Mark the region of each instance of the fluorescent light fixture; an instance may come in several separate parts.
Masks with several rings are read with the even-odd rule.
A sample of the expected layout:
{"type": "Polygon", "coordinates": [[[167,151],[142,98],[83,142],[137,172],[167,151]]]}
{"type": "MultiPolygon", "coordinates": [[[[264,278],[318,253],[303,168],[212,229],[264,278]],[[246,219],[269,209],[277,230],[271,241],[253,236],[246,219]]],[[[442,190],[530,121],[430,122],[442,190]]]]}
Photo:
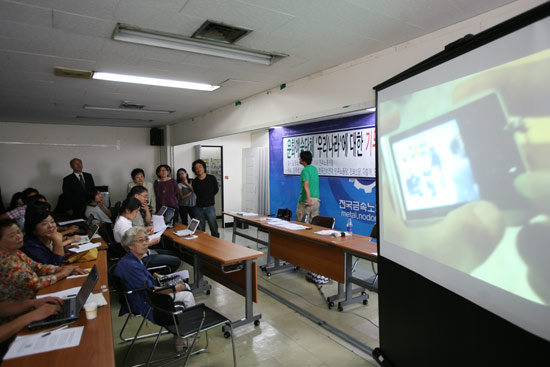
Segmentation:
{"type": "Polygon", "coordinates": [[[213,91],[219,88],[219,86],[190,82],[146,77],[112,73],[102,72],[93,72],[92,79],[111,81],[140,84],[167,87],[198,90],[207,91],[213,91]]]}
{"type": "Polygon", "coordinates": [[[285,57],[289,55],[278,53],[272,53],[239,47],[234,45],[220,44],[215,42],[196,39],[179,35],[144,29],[118,23],[112,37],[115,40],[145,45],[189,52],[232,59],[262,64],[266,65],[270,65],[278,58],[285,57]]]}
{"type": "Polygon", "coordinates": [[[132,108],[112,107],[92,106],[88,105],[84,105],[83,108],[89,110],[111,111],[124,112],[138,113],[157,114],[170,114],[174,112],[175,111],[161,110],[154,110],[144,109],[132,108]]]}

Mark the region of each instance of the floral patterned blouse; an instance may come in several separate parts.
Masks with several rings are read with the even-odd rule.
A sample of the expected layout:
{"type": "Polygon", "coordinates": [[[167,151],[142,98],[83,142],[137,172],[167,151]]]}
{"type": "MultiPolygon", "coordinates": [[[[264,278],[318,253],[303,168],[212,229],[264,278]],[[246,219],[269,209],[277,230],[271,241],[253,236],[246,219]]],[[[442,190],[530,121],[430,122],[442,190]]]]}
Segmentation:
{"type": "Polygon", "coordinates": [[[37,291],[55,283],[57,279],[54,273],[58,271],[59,267],[54,265],[41,264],[34,261],[19,250],[14,254],[4,251],[0,251],[0,301],[19,301],[34,298],[37,291]]]}

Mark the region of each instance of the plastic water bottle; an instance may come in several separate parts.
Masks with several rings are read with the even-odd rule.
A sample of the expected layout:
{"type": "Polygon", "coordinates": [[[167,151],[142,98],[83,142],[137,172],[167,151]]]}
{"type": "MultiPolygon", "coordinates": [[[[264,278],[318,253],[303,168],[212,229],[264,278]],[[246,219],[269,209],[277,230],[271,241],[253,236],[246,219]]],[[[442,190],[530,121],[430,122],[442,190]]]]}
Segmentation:
{"type": "Polygon", "coordinates": [[[349,232],[351,234],[353,230],[353,225],[351,217],[350,219],[349,217],[347,223],[346,228],[347,232],[349,232]]]}

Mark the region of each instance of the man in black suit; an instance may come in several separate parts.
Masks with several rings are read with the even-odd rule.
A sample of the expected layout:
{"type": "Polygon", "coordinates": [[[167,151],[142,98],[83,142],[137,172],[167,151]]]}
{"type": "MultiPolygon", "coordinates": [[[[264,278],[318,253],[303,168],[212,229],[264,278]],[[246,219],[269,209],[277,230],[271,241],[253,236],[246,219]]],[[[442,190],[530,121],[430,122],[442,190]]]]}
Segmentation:
{"type": "Polygon", "coordinates": [[[86,172],[82,172],[83,166],[81,159],[77,158],[73,158],[70,162],[70,165],[74,172],[63,179],[63,193],[65,202],[68,203],[68,214],[76,219],[83,218],[84,212],[86,205],[86,192],[91,189],[95,188],[95,184],[92,175],[86,172]]]}

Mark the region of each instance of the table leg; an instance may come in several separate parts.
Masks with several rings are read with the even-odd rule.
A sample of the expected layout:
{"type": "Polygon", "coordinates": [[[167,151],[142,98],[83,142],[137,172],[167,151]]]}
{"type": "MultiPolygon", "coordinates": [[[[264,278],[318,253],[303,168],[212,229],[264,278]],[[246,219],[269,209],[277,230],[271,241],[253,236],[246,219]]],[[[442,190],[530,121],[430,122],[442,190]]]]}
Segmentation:
{"type": "MultiPolygon", "coordinates": [[[[362,287],[364,282],[361,280],[353,277],[353,273],[352,254],[347,252],[346,251],[345,258],[345,300],[338,303],[338,310],[343,312],[343,307],[350,304],[361,302],[366,305],[368,303],[369,295],[361,288],[353,290],[353,284],[358,284],[362,287]],[[362,293],[358,296],[353,298],[353,293],[359,292],[358,291],[362,293]]],[[[340,294],[340,288],[339,291],[340,294]]]]}
{"type": "Polygon", "coordinates": [[[193,284],[190,285],[191,289],[194,294],[201,292],[206,292],[206,294],[210,294],[210,291],[212,287],[208,282],[204,279],[202,269],[202,261],[200,257],[197,253],[194,253],[193,256],[194,280],[193,284]]]}
{"type": "MultiPolygon", "coordinates": [[[[259,325],[261,317],[261,314],[253,315],[253,301],[252,297],[253,293],[253,281],[252,277],[254,273],[253,274],[252,267],[252,260],[245,260],[244,264],[245,266],[245,276],[246,280],[245,285],[245,317],[239,320],[232,322],[233,329],[244,325],[253,321],[255,326],[259,325]]],[[[229,331],[229,327],[225,326],[223,328],[223,332],[229,331]]]]}

